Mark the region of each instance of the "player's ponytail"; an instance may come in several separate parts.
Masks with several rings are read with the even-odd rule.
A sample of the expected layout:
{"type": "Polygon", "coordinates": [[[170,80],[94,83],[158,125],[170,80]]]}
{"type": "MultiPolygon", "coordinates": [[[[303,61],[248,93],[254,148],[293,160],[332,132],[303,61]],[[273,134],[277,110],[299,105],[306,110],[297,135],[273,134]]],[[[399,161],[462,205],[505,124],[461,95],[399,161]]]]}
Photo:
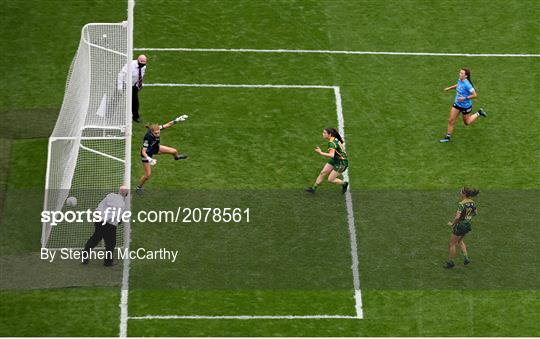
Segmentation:
{"type": "Polygon", "coordinates": [[[466,187],[463,187],[461,191],[463,195],[464,195],[467,197],[473,197],[479,194],[480,191],[478,189],[466,187]]]}
{"type": "Polygon", "coordinates": [[[335,128],[325,128],[325,131],[332,136],[336,138],[337,138],[340,143],[344,144],[344,140],[343,139],[339,133],[335,128]]]}
{"type": "Polygon", "coordinates": [[[150,130],[152,130],[159,129],[160,127],[159,125],[155,123],[150,123],[152,124],[146,124],[145,127],[146,128],[150,130]]]}
{"type": "Polygon", "coordinates": [[[474,88],[474,86],[471,79],[471,73],[470,69],[466,68],[462,68],[461,70],[465,71],[467,78],[467,79],[470,83],[472,87],[473,86],[474,88]]]}

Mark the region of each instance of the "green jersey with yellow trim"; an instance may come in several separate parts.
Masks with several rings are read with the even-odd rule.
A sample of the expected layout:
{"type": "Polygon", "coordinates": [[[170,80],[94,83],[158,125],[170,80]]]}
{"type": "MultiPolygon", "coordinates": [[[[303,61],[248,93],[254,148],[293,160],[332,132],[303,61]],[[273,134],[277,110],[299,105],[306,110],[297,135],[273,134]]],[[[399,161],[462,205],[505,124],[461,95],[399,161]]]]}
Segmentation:
{"type": "Polygon", "coordinates": [[[477,211],[476,207],[475,202],[469,199],[465,199],[458,203],[458,210],[460,213],[460,222],[462,221],[466,221],[470,222],[471,221],[473,217],[477,215],[477,211]]]}
{"type": "Polygon", "coordinates": [[[333,159],[337,161],[339,161],[348,160],[348,156],[346,152],[343,149],[338,139],[334,138],[332,138],[328,143],[328,147],[330,151],[330,149],[334,149],[335,150],[333,159]]]}

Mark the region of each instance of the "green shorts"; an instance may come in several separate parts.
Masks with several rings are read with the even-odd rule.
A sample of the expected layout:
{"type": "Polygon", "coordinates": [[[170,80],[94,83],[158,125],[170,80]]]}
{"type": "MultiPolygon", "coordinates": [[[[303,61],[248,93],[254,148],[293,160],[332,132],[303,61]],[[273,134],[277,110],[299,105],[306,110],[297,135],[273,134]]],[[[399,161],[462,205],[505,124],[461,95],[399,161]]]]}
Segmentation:
{"type": "Polygon", "coordinates": [[[341,173],[343,173],[348,167],[348,160],[338,160],[332,159],[328,161],[328,164],[332,165],[333,169],[338,172],[341,173]]]}
{"type": "Polygon", "coordinates": [[[461,222],[454,226],[454,227],[452,231],[453,234],[457,236],[464,236],[472,230],[471,225],[469,222],[461,222]]]}

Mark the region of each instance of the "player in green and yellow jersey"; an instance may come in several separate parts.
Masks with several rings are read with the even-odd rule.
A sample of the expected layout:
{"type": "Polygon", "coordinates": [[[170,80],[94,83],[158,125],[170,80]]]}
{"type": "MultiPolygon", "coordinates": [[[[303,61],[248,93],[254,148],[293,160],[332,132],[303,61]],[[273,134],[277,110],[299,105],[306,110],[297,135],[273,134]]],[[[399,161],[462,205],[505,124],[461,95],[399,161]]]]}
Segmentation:
{"type": "Polygon", "coordinates": [[[348,187],[348,183],[338,178],[348,167],[348,156],[345,150],[345,144],[343,139],[335,128],[325,128],[322,133],[323,138],[328,141],[328,153],[321,151],[320,147],[315,147],[315,152],[330,159],[321,171],[313,186],[306,189],[307,192],[311,193],[315,193],[317,188],[322,182],[327,175],[328,177],[328,181],[335,184],[342,186],[342,192],[345,193],[348,187]]]}
{"type": "Polygon", "coordinates": [[[477,214],[477,210],[475,202],[471,198],[475,196],[479,193],[479,190],[467,187],[463,187],[460,191],[460,200],[454,221],[447,223],[452,229],[452,233],[449,246],[449,259],[444,266],[446,268],[451,268],[455,266],[455,264],[453,260],[456,255],[456,245],[459,244],[464,257],[464,265],[467,265],[471,262],[467,254],[467,248],[463,240],[466,234],[471,231],[471,220],[477,214]]]}

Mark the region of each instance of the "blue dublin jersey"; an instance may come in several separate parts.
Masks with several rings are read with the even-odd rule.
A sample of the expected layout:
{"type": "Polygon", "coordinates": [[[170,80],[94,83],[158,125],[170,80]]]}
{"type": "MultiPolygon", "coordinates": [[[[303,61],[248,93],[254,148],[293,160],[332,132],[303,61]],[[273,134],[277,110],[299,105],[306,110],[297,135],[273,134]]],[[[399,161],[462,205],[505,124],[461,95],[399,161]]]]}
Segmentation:
{"type": "Polygon", "coordinates": [[[468,99],[467,99],[463,101],[458,101],[458,97],[462,97],[466,98],[474,92],[474,89],[472,85],[468,79],[463,80],[465,81],[458,80],[456,90],[456,94],[454,103],[458,106],[464,108],[468,108],[472,106],[472,100],[468,99]]]}

